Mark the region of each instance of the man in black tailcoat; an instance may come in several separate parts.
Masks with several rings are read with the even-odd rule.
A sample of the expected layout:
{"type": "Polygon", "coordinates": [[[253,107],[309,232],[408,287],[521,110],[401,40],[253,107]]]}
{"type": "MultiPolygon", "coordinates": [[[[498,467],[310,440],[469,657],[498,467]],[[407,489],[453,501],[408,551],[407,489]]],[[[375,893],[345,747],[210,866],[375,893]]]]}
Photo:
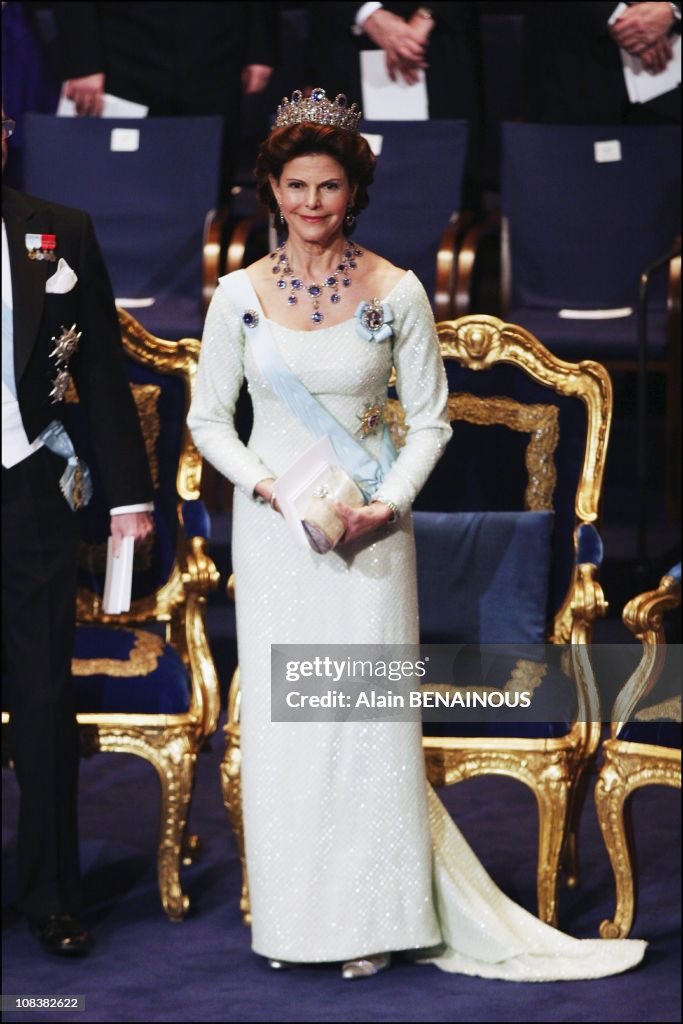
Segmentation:
{"type": "MultiPolygon", "coordinates": [[[[140,541],[151,532],[152,487],[141,432],[126,375],[112,290],[89,217],[85,213],[25,195],[3,186],[2,479],[2,620],[3,670],[8,682],[6,700],[10,716],[10,748],[21,793],[18,832],[17,903],[47,951],[63,955],[83,955],[91,942],[79,918],[82,908],[77,821],[78,738],[70,669],[73,651],[80,506],[88,499],[89,477],[60,421],[64,395],[71,377],[85,412],[109,506],[115,546],[127,534],[140,541]]],[[[3,115],[3,169],[7,139],[15,125],[3,115]]]]}

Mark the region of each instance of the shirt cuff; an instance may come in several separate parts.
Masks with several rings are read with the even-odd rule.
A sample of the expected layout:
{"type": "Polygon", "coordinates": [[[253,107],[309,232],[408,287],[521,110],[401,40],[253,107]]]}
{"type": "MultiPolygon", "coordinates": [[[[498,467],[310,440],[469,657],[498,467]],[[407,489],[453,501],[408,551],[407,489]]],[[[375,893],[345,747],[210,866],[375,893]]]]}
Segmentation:
{"type": "Polygon", "coordinates": [[[154,510],[154,506],[153,502],[146,502],[132,505],[122,506],[110,509],[110,515],[114,516],[115,515],[132,514],[140,512],[151,512],[154,510]]]}
{"type": "Polygon", "coordinates": [[[354,21],[355,26],[361,29],[365,21],[384,5],[380,2],[375,2],[372,0],[369,2],[363,3],[357,12],[354,21]]]}

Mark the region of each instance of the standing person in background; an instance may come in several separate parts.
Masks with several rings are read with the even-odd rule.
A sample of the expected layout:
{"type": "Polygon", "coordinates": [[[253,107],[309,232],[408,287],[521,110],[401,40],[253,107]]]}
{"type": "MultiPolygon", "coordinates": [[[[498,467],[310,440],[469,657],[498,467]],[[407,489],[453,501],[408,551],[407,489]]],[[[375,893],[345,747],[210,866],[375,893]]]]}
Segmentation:
{"type": "MultiPolygon", "coordinates": [[[[70,375],[86,415],[111,511],[111,530],[117,550],[123,535],[142,541],[151,531],[152,487],[139,423],[124,367],[117,316],[109,279],[87,214],[21,194],[3,185],[2,263],[2,635],[3,669],[8,681],[7,707],[10,713],[10,748],[21,793],[18,833],[17,905],[47,952],[76,957],[87,953],[91,940],[81,921],[82,898],[78,848],[77,797],[79,742],[70,669],[74,642],[79,532],[78,508],[87,503],[91,487],[88,468],[79,460],[61,421],[61,410],[70,375]]],[[[3,169],[7,140],[15,125],[2,114],[3,169]]]]}
{"type": "Polygon", "coordinates": [[[223,165],[221,179],[221,199],[228,199],[238,143],[242,97],[265,89],[276,61],[278,28],[277,5],[269,2],[250,3],[196,2],[62,2],[55,4],[66,97],[74,100],[78,116],[100,116],[105,92],[148,106],[150,116],[219,115],[224,119],[223,165]]]}
{"type": "Polygon", "coordinates": [[[628,98],[619,51],[620,47],[641,58],[651,74],[661,72],[670,59],[673,40],[680,31],[680,6],[672,3],[652,2],[632,4],[611,27],[608,22],[616,7],[614,0],[606,2],[592,0],[584,3],[530,3],[524,5],[524,60],[525,118],[530,121],[573,124],[679,124],[681,119],[681,86],[645,103],[631,103],[628,98]]]}

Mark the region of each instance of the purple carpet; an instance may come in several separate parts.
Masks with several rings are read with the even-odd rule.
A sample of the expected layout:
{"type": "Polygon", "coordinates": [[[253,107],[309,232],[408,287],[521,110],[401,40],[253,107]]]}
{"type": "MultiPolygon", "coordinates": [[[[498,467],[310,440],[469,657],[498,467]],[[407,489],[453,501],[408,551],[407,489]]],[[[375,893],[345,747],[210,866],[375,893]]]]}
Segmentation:
{"type": "MultiPolygon", "coordinates": [[[[496,982],[445,974],[432,966],[400,963],[375,978],[356,983],[344,982],[333,967],[307,968],[277,974],[250,951],[249,934],[238,914],[239,864],[220,793],[218,768],[224,742],[218,733],[211,752],[201,755],[191,823],[203,842],[197,863],[185,869],[184,882],[192,903],[192,915],[180,925],[167,922],[158,899],[155,865],[159,796],[155,770],[132,756],[102,754],[81,763],[81,844],[89,922],[97,944],[87,961],[66,962],[44,955],[12,908],[15,868],[14,837],[17,803],[17,786],[11,771],[3,771],[3,970],[4,995],[85,995],[85,1011],[23,1011],[4,1013],[6,1020],[139,1021],[680,1021],[680,815],[678,791],[654,788],[636,793],[634,811],[641,875],[640,905],[633,933],[651,942],[645,963],[629,974],[598,981],[534,985],[496,982]]],[[[532,794],[512,780],[485,778],[450,788],[445,797],[462,830],[499,885],[520,904],[535,909],[536,808],[532,794]]],[[[576,936],[595,937],[600,920],[611,914],[614,899],[611,870],[603,848],[591,799],[587,804],[582,827],[582,885],[561,895],[562,928],[576,936]]]]}

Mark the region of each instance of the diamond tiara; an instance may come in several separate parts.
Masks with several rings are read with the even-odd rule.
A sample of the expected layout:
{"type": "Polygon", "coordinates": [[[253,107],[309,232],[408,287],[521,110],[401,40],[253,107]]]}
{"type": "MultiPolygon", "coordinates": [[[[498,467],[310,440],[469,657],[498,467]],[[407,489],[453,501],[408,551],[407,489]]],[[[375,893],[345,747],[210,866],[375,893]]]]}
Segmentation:
{"type": "Polygon", "coordinates": [[[327,125],[352,132],[357,132],[362,113],[355,102],[349,106],[346,95],[338,94],[332,103],[327,97],[323,88],[314,88],[309,97],[304,97],[301,90],[294,90],[290,100],[285,96],[277,109],[274,127],[278,128],[306,122],[323,125],[327,125]]]}

